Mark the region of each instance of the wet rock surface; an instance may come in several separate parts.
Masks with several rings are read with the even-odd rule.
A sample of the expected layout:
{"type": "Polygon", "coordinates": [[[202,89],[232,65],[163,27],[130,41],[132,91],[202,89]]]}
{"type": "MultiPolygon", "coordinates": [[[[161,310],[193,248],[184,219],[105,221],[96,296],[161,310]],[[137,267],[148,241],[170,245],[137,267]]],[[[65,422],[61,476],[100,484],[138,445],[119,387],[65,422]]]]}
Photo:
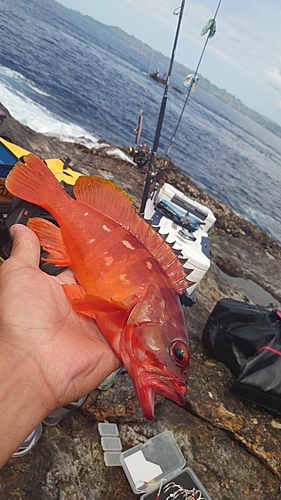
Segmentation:
{"type": "MultiPolygon", "coordinates": [[[[202,345],[201,338],[204,326],[211,311],[219,299],[227,297],[248,301],[244,291],[222,278],[220,268],[228,274],[253,280],[281,302],[281,250],[277,243],[249,222],[239,219],[228,207],[204,194],[190,179],[170,163],[165,170],[163,179],[211,208],[218,219],[211,236],[212,264],[196,291],[196,306],[184,310],[191,341],[192,355],[186,404],[183,408],[164,398],[156,397],[155,419],[150,422],[143,418],[128,375],[120,375],[114,385],[106,391],[94,390],[80,409],[72,411],[56,427],[43,426],[43,433],[37,445],[24,457],[10,459],[0,471],[0,498],[4,500],[18,499],[99,500],[132,500],[136,498],[121,467],[105,467],[97,422],[106,420],[117,423],[123,450],[128,449],[167,429],[171,431],[186,460],[187,465],[194,469],[213,499],[232,500],[238,498],[252,500],[280,500],[281,464],[281,417],[251,403],[242,401],[228,390],[235,379],[226,366],[213,357],[202,345]]],[[[113,180],[132,196],[135,204],[139,208],[145,178],[133,164],[107,154],[105,146],[93,151],[82,145],[61,142],[53,138],[38,134],[8,117],[0,125],[0,134],[44,158],[52,157],[71,158],[71,166],[84,172],[102,176],[113,180]]],[[[156,161],[156,169],[161,168],[161,159],[156,161]]]]}

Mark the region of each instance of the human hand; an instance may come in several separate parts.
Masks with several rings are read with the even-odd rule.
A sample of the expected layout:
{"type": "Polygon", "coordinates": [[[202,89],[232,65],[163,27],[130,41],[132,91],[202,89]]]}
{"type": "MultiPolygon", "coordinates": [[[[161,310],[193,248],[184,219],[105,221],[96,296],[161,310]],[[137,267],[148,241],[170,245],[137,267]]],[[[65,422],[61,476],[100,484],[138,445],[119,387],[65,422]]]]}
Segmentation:
{"type": "MultiPolygon", "coordinates": [[[[114,353],[101,334],[95,322],[74,312],[62,288],[62,284],[75,282],[72,272],[68,270],[55,277],[48,275],[39,269],[40,246],[36,235],[24,225],[15,225],[11,230],[13,245],[11,257],[0,266],[0,379],[7,381],[6,394],[15,391],[14,399],[20,385],[21,391],[20,399],[25,409],[28,397],[38,415],[33,420],[34,424],[30,431],[49,413],[55,409],[78,399],[97,387],[107,376],[121,365],[114,353]]],[[[5,403],[1,398],[0,392],[1,409],[5,403]]]]}

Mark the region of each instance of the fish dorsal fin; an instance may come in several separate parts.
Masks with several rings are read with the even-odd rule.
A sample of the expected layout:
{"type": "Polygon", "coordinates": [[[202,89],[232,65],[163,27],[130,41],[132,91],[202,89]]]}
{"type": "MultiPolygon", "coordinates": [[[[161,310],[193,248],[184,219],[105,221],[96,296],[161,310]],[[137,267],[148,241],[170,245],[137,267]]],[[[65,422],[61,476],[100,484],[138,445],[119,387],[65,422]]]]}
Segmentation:
{"type": "Polygon", "coordinates": [[[77,199],[93,207],[100,212],[112,219],[117,223],[122,226],[136,238],[148,251],[157,262],[160,267],[167,278],[170,286],[175,292],[180,294],[184,292],[192,283],[186,280],[186,274],[176,254],[161,235],[156,232],[144,219],[138,216],[135,209],[132,204],[132,200],[124,191],[111,181],[94,176],[82,176],[77,179],[74,189],[74,194],[77,199]]]}
{"type": "Polygon", "coordinates": [[[82,176],[77,179],[74,188],[74,194],[77,199],[93,207],[97,210],[120,223],[119,219],[124,209],[127,210],[132,206],[132,199],[124,191],[111,181],[95,176],[82,176]]]}

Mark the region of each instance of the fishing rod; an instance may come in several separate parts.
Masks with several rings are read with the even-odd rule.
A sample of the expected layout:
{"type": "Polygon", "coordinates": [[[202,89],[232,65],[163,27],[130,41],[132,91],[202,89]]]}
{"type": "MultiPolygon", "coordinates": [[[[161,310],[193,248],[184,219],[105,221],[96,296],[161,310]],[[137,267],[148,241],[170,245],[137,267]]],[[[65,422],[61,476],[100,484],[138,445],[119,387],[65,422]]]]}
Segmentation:
{"type": "Polygon", "coordinates": [[[146,203],[148,196],[149,190],[151,183],[151,176],[156,155],[159,143],[160,135],[166,107],[167,98],[172,70],[179,33],[183,14],[185,4],[185,0],[182,1],[179,13],[179,17],[171,56],[168,73],[163,96],[160,110],[158,120],[154,141],[151,153],[147,172],[145,185],[140,208],[140,214],[143,215],[144,213],[146,203]]]}
{"type": "Polygon", "coordinates": [[[136,149],[141,135],[143,124],[143,116],[144,104],[146,96],[148,86],[149,82],[149,76],[151,72],[152,63],[154,54],[154,50],[152,49],[149,71],[147,75],[147,80],[143,97],[143,100],[139,115],[138,122],[136,127],[134,130],[135,134],[135,141],[134,148],[136,149]]]}
{"type": "MultiPolygon", "coordinates": [[[[216,19],[222,0],[219,0],[214,16],[207,24],[205,27],[209,32],[202,50],[198,63],[189,86],[185,101],[183,106],[173,135],[171,141],[167,150],[163,164],[163,168],[169,155],[174,141],[184,112],[192,89],[194,84],[196,85],[197,78],[197,74],[205,51],[208,43],[209,39],[213,37],[216,31],[216,19]]],[[[203,29],[201,34],[206,34],[203,29]]]]}

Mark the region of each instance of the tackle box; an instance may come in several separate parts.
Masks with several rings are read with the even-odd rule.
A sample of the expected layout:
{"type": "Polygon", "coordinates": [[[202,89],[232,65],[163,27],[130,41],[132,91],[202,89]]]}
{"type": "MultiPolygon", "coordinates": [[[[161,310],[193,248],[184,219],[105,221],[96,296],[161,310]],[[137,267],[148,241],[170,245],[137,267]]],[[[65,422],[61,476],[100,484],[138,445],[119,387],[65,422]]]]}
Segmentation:
{"type": "Polygon", "coordinates": [[[200,490],[202,499],[207,500],[211,500],[211,497],[191,467],[185,467],[186,462],[171,432],[167,430],[151,438],[147,441],[121,453],[119,459],[132,489],[135,494],[142,495],[139,500],[154,500],[161,484],[162,486],[159,496],[159,500],[163,500],[167,498],[168,494],[163,492],[163,487],[172,481],[187,489],[193,489],[200,490]]]}
{"type": "MultiPolygon", "coordinates": [[[[190,214],[198,218],[202,222],[204,222],[204,228],[206,232],[210,232],[215,223],[216,219],[213,213],[207,206],[203,205],[197,201],[192,199],[177,189],[169,183],[164,183],[160,189],[155,193],[153,200],[154,210],[156,206],[161,200],[165,200],[172,203],[176,206],[182,208],[185,212],[190,214]]],[[[145,217],[148,218],[152,217],[153,213],[145,213],[145,217]]],[[[152,208],[150,204],[150,211],[152,211],[152,208]]]]}

